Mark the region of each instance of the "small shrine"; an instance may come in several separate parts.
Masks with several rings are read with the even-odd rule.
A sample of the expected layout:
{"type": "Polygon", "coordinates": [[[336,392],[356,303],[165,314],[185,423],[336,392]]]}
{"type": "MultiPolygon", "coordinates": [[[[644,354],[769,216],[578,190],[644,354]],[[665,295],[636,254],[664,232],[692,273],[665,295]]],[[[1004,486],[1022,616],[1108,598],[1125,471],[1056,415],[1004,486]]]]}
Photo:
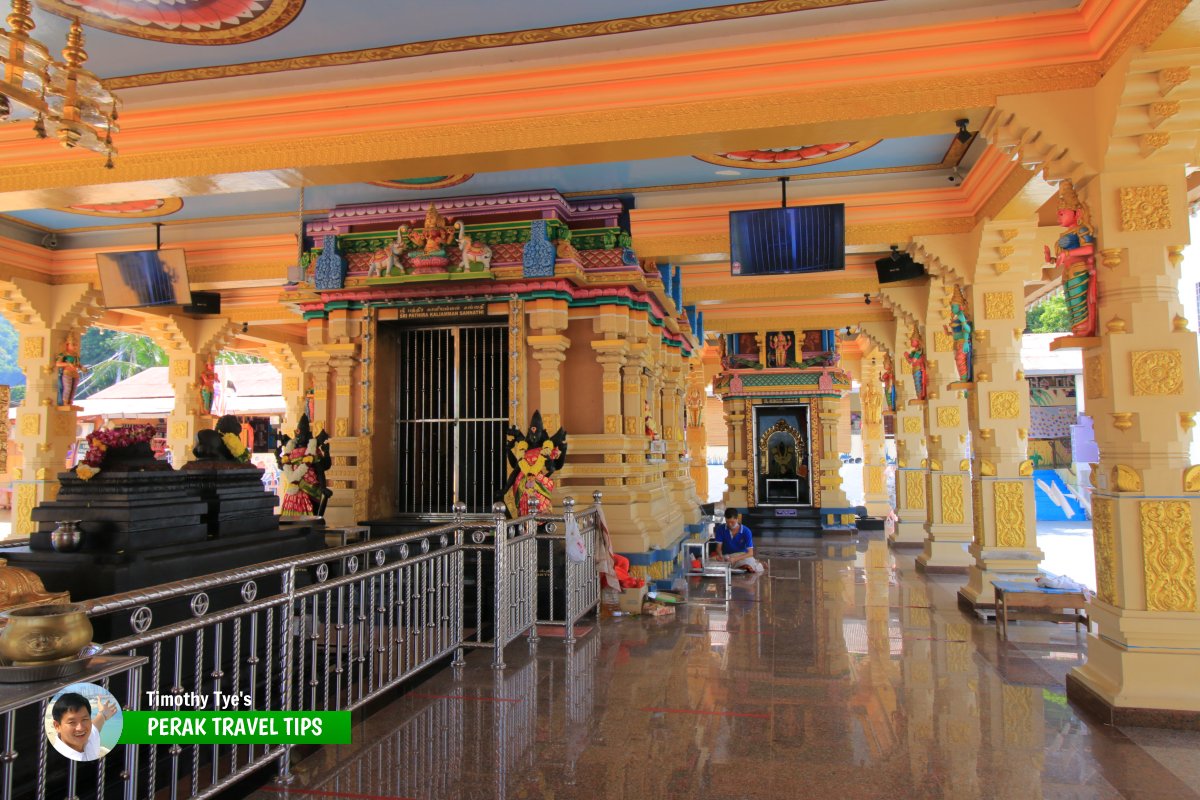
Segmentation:
{"type": "Polygon", "coordinates": [[[837,401],[852,388],[849,376],[838,365],[836,337],[832,329],[742,332],[722,335],[718,343],[722,371],[713,380],[714,393],[723,400],[729,431],[729,449],[726,506],[744,508],[751,528],[761,534],[851,530],[854,516],[840,488],[840,460],[836,442],[837,401]]]}

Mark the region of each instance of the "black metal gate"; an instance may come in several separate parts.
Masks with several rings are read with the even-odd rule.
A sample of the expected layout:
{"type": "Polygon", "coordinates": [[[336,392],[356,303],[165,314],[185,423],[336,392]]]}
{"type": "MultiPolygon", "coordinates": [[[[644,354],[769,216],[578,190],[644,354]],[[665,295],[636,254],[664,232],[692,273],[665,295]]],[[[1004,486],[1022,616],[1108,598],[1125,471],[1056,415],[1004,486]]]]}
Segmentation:
{"type": "Polygon", "coordinates": [[[447,513],[455,501],[462,500],[473,513],[488,512],[501,493],[505,467],[503,448],[507,414],[508,383],[507,330],[502,324],[399,329],[397,353],[396,434],[398,465],[398,513],[403,514],[447,513]]]}

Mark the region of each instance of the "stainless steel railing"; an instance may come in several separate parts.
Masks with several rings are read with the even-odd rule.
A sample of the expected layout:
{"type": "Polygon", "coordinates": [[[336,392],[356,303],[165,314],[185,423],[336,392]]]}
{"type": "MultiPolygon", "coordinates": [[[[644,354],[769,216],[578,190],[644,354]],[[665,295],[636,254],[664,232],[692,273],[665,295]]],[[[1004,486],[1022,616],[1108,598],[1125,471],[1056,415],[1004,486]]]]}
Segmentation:
{"type": "MultiPolygon", "coordinates": [[[[539,518],[532,516],[520,517],[510,521],[505,518],[505,505],[497,502],[493,507],[493,520],[487,525],[466,523],[463,547],[470,562],[466,574],[468,579],[463,585],[463,603],[471,615],[462,642],[463,647],[493,648],[492,666],[497,669],[505,668],[503,652],[508,643],[527,631],[532,644],[536,642],[536,583],[537,561],[536,538],[539,518]]],[[[456,513],[466,510],[458,503],[456,513]]]]}
{"type": "MultiPolygon", "coordinates": [[[[564,517],[505,519],[500,505],[486,524],[466,519],[459,505],[450,524],[86,601],[103,655],[144,657],[125,672],[106,677],[107,686],[130,710],[147,709],[150,691],[167,698],[193,694],[249,697],[240,709],[320,711],[353,710],[379,697],[421,671],[450,656],[461,666],[463,647],[493,648],[492,667],[504,669],[504,647],[525,632],[536,643],[539,525],[545,542],[562,536],[548,526],[562,524],[564,517]]],[[[58,784],[59,763],[46,753],[44,736],[33,750],[14,739],[39,728],[29,724],[16,734],[10,717],[0,761],[5,767],[2,798],[45,797],[198,800],[215,795],[251,773],[276,763],[281,784],[291,782],[291,745],[124,745],[123,763],[70,768],[70,784],[58,784]],[[18,759],[20,749],[39,757],[18,759]]],[[[566,620],[572,623],[594,605],[600,591],[592,558],[566,571],[566,620]]],[[[591,555],[595,555],[595,509],[578,516],[591,555]]],[[[527,744],[515,741],[504,766],[515,766],[512,754],[527,752],[527,744]]],[[[44,711],[45,701],[18,711],[31,717],[44,711]]],[[[528,665],[499,681],[516,680],[531,673],[528,665]]],[[[536,690],[536,666],[531,687],[522,686],[523,697],[536,690]]],[[[525,719],[515,729],[532,732],[532,722],[525,719]]],[[[563,514],[575,514],[569,502],[563,514]]]]}
{"type": "Polygon", "coordinates": [[[594,507],[577,514],[574,499],[569,497],[563,500],[564,512],[562,516],[540,516],[538,535],[538,582],[539,598],[545,598],[539,624],[564,626],[564,635],[567,645],[575,643],[575,625],[580,618],[599,604],[600,592],[597,556],[599,549],[599,523],[602,492],[593,492],[594,507]],[[580,562],[566,558],[565,531],[569,519],[577,521],[587,552],[587,560],[580,562]]]}

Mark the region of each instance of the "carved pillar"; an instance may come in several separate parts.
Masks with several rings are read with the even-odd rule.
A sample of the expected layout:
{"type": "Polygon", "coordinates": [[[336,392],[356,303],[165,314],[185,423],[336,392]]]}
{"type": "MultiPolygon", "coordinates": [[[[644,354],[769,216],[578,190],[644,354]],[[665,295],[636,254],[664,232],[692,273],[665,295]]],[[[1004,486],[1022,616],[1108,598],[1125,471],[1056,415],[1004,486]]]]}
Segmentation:
{"type": "Polygon", "coordinates": [[[744,509],[749,505],[748,486],[751,477],[749,473],[751,453],[747,448],[749,444],[746,429],[746,421],[749,410],[747,400],[740,398],[724,399],[725,418],[728,429],[728,445],[725,466],[727,471],[726,490],[723,496],[723,502],[726,508],[744,509]]]}
{"type": "Polygon", "coordinates": [[[1162,709],[1179,711],[1179,726],[1200,726],[1200,618],[1196,524],[1200,517],[1200,466],[1190,463],[1189,444],[1200,400],[1196,333],[1189,330],[1177,295],[1183,246],[1188,243],[1187,184],[1182,163],[1157,168],[1144,163],[1126,172],[1104,172],[1087,185],[1086,197],[1098,229],[1099,341],[1084,350],[1084,386],[1087,413],[1093,420],[1101,462],[1092,466],[1092,508],[1098,594],[1088,611],[1098,630],[1088,636],[1088,662],[1068,675],[1068,694],[1115,724],[1153,724],[1162,709]]]}
{"type": "Polygon", "coordinates": [[[557,431],[561,425],[561,380],[560,371],[561,365],[566,359],[566,352],[570,345],[570,339],[562,335],[531,335],[526,338],[532,350],[532,356],[539,366],[539,374],[537,407],[541,412],[544,429],[551,434],[557,431]]]}
{"type": "Polygon", "coordinates": [[[883,395],[880,381],[881,355],[876,351],[862,360],[860,399],[862,418],[863,476],[867,514],[873,517],[886,517],[890,510],[890,503],[885,480],[886,463],[883,418],[883,395]]]}
{"type": "MultiPolygon", "coordinates": [[[[973,558],[967,585],[959,591],[960,601],[975,607],[994,606],[993,580],[1034,580],[1043,554],[1037,546],[1035,502],[1031,462],[1026,458],[1029,423],[1029,392],[1020,363],[1020,345],[1024,327],[1024,279],[1020,271],[987,267],[980,263],[968,298],[975,313],[975,385],[968,404],[972,445],[972,475],[974,536],[970,551],[973,558]]],[[[1001,242],[1014,254],[1012,259],[1027,262],[1035,258],[1035,225],[1031,222],[1006,222],[984,225],[981,253],[1001,242]]]]}
{"type": "Polygon", "coordinates": [[[687,452],[690,458],[689,471],[698,497],[705,503],[708,495],[707,436],[704,424],[704,413],[707,397],[704,365],[699,353],[695,353],[687,363],[687,385],[685,401],[686,407],[686,438],[687,452]]]}
{"type": "Polygon", "coordinates": [[[818,479],[820,483],[820,510],[823,530],[831,532],[854,532],[855,515],[844,492],[840,473],[841,463],[838,445],[838,433],[840,397],[820,397],[812,404],[818,415],[818,429],[820,434],[821,448],[818,479]]]}
{"type": "MultiPolygon", "coordinates": [[[[369,476],[363,473],[369,460],[365,448],[360,451],[360,440],[365,446],[366,440],[359,436],[355,403],[358,362],[356,345],[351,343],[326,344],[323,349],[329,354],[328,365],[332,373],[334,394],[325,419],[325,430],[331,434],[329,445],[333,465],[327,472],[328,486],[333,492],[326,509],[325,518],[328,524],[335,526],[356,524],[355,505],[366,511],[366,497],[357,498],[369,484],[369,476]]],[[[321,427],[313,426],[312,430],[314,437],[321,431],[321,427]]]]}
{"type": "Polygon", "coordinates": [[[941,281],[931,281],[931,293],[926,323],[926,338],[929,390],[925,414],[928,474],[927,493],[928,506],[924,550],[917,560],[917,569],[927,571],[966,572],[973,559],[966,549],[972,540],[972,512],[968,450],[968,412],[964,391],[948,387],[959,380],[951,334],[944,330],[948,320],[941,281]]]}
{"type": "Polygon", "coordinates": [[[171,449],[173,465],[177,468],[192,459],[191,448],[199,430],[212,428],[216,418],[210,415],[208,409],[204,408],[201,393],[202,377],[208,368],[209,359],[216,354],[199,354],[187,346],[169,351],[168,376],[176,398],[167,422],[167,442],[171,449]]]}
{"type": "MultiPolygon", "coordinates": [[[[924,524],[927,518],[926,475],[927,471],[924,408],[910,403],[916,397],[912,367],[900,356],[893,360],[898,369],[895,376],[896,395],[895,432],[897,455],[897,468],[895,480],[896,503],[895,508],[897,519],[892,540],[893,545],[913,547],[922,545],[926,535],[924,524]]],[[[898,319],[896,333],[897,351],[902,351],[908,340],[909,324],[898,319]]]]}
{"type": "Polygon", "coordinates": [[[79,337],[82,332],[64,328],[50,329],[19,325],[20,342],[19,363],[26,377],[26,397],[17,411],[14,438],[20,446],[22,456],[21,467],[14,471],[14,489],[12,501],[12,535],[26,536],[36,529],[30,514],[39,503],[55,499],[59,488],[57,475],[66,468],[67,452],[76,439],[76,406],[59,406],[56,354],[61,352],[67,337],[79,337]]]}
{"type": "Polygon", "coordinates": [[[684,383],[687,377],[688,365],[679,351],[674,349],[665,352],[662,435],[666,443],[666,482],[673,502],[683,515],[687,524],[699,522],[701,500],[697,493],[695,484],[688,470],[686,461],[684,383]]]}

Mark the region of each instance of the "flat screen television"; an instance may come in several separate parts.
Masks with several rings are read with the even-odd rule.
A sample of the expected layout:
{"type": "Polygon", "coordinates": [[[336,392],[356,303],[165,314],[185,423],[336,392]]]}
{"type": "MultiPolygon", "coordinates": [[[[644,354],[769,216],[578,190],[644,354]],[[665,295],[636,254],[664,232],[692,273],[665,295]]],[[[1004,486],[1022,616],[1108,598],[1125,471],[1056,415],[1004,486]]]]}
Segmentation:
{"type": "Polygon", "coordinates": [[[125,308],[168,305],[185,305],[191,303],[191,294],[183,249],[97,253],[97,262],[104,304],[108,308],[125,308]]]}
{"type": "Polygon", "coordinates": [[[731,271],[732,275],[774,275],[841,270],[845,269],[844,229],[845,230],[844,204],[823,205],[738,211],[730,212],[731,271]]]}

